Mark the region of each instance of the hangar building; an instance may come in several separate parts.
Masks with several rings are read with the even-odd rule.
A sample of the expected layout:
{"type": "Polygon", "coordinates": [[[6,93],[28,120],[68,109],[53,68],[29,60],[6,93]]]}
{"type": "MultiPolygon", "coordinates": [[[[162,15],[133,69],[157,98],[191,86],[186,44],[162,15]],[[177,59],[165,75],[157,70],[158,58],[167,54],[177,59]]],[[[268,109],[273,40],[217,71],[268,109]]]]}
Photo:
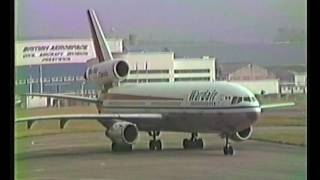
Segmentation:
{"type": "Polygon", "coordinates": [[[231,82],[235,82],[247,87],[249,89],[254,93],[257,94],[278,94],[279,92],[279,79],[271,72],[265,68],[255,64],[247,63],[220,63],[219,66],[219,74],[217,78],[217,79],[222,80],[226,80],[231,82]]]}

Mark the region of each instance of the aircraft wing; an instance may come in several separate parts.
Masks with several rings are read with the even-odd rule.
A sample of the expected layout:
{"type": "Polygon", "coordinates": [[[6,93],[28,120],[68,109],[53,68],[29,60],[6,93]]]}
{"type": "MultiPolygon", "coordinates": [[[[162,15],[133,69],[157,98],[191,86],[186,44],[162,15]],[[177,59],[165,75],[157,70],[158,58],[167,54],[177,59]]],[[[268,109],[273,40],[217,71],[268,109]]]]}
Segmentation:
{"type": "Polygon", "coordinates": [[[286,107],[293,106],[296,104],[293,102],[289,102],[287,103],[283,103],[269,104],[261,105],[261,108],[262,110],[269,109],[281,108],[286,107]]]}
{"type": "Polygon", "coordinates": [[[16,118],[15,123],[27,122],[27,126],[29,130],[35,121],[54,120],[60,120],[60,128],[63,128],[67,120],[102,120],[106,122],[113,122],[115,118],[116,119],[130,120],[135,119],[161,119],[163,115],[159,114],[130,114],[112,113],[108,114],[67,114],[57,115],[37,116],[20,118],[16,118]]]}
{"type": "Polygon", "coordinates": [[[58,94],[48,94],[32,93],[27,93],[23,95],[27,96],[31,96],[48,97],[53,98],[66,99],[77,100],[85,102],[94,103],[101,103],[101,102],[98,98],[94,98],[79,96],[70,95],[58,94]]]}

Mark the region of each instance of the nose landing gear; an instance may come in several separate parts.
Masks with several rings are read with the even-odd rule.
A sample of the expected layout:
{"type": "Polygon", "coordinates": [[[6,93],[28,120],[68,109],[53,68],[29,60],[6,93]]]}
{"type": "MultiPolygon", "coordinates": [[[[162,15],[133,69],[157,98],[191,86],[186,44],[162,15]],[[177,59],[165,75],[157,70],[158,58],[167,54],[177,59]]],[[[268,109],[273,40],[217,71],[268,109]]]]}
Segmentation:
{"type": "Polygon", "coordinates": [[[225,141],[226,143],[223,150],[225,156],[226,155],[235,155],[235,150],[234,152],[233,148],[229,142],[229,136],[227,135],[225,140],[227,141],[225,141]]]}

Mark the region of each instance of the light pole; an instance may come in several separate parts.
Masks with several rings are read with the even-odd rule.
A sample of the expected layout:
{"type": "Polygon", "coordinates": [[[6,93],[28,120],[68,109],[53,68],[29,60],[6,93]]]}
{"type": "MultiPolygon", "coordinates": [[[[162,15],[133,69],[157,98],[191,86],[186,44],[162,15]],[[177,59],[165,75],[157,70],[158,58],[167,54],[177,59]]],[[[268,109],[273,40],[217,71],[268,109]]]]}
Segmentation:
{"type": "Polygon", "coordinates": [[[40,64],[39,67],[39,84],[40,88],[39,86],[40,93],[43,93],[43,78],[42,74],[43,76],[42,71],[42,64],[40,64]]]}
{"type": "Polygon", "coordinates": [[[83,82],[81,86],[81,95],[84,96],[84,90],[85,82],[83,82]]]}
{"type": "Polygon", "coordinates": [[[29,79],[29,92],[31,95],[32,91],[32,76],[30,74],[29,79]]]}

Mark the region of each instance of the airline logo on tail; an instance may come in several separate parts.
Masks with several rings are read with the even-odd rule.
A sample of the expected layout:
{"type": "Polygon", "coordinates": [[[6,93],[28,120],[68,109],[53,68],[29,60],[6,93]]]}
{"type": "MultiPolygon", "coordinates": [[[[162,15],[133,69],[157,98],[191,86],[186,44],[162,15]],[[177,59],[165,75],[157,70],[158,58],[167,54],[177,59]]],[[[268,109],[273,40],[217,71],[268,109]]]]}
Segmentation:
{"type": "Polygon", "coordinates": [[[89,9],[87,12],[89,21],[95,53],[97,58],[94,58],[87,61],[88,67],[84,75],[84,79],[87,81],[91,81],[99,85],[103,85],[105,89],[112,87],[112,83],[118,82],[126,78],[128,74],[129,70],[129,65],[125,60],[121,59],[114,59],[112,55],[109,47],[99,22],[96,15],[94,11],[89,9]]]}
{"type": "Polygon", "coordinates": [[[106,40],[101,27],[98,20],[94,10],[89,9],[87,12],[88,12],[89,22],[94,45],[94,49],[97,57],[100,63],[101,62],[106,61],[113,60],[112,54],[111,53],[110,48],[106,42],[106,40]]]}

